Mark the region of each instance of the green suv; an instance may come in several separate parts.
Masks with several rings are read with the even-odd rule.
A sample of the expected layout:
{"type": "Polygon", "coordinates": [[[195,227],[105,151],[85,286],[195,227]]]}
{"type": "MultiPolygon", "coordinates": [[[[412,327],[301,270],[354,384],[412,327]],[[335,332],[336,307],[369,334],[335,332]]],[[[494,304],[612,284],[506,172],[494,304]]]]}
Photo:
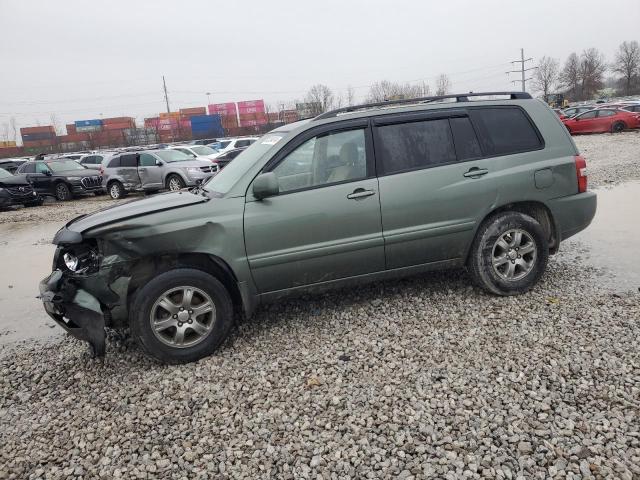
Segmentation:
{"type": "Polygon", "coordinates": [[[105,354],[105,327],[129,328],[144,352],[166,363],[190,362],[210,354],[226,339],[236,315],[251,316],[258,304],[292,294],[450,267],[466,267],[475,283],[495,295],[512,295],[529,291],[543,275],[550,254],[557,252],[560,242],[588,226],[596,211],[596,194],[587,191],[586,166],[567,131],[550,107],[524,93],[507,92],[419,98],[344,108],[277,129],[262,137],[202,187],[137,200],[74,219],[58,232],[52,242],[57,245],[52,274],[39,284],[45,310],[68,332],[89,342],[95,355],[105,354]]]}

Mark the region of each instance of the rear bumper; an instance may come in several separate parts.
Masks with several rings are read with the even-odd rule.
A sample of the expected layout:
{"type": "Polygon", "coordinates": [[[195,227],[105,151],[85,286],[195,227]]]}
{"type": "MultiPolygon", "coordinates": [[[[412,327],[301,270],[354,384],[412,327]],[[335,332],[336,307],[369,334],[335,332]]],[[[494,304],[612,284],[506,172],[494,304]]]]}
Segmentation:
{"type": "Polygon", "coordinates": [[[560,241],[563,241],[588,227],[595,215],[597,208],[597,195],[593,192],[587,192],[560,198],[549,201],[548,205],[554,218],[560,241]]]}
{"type": "Polygon", "coordinates": [[[67,332],[78,339],[88,342],[94,356],[104,356],[106,348],[105,319],[99,301],[85,290],[79,289],[66,279],[63,273],[56,269],[53,273],[41,281],[39,285],[40,294],[46,313],[60,326],[67,332]]]}

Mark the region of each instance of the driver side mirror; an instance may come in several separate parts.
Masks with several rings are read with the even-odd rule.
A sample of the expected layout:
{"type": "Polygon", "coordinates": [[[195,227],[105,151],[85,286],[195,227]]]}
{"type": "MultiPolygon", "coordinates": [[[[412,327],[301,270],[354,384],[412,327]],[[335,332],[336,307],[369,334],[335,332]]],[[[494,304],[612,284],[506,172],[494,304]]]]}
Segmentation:
{"type": "Polygon", "coordinates": [[[162,166],[163,164],[161,160],[156,159],[155,164],[157,166],[162,166]]]}
{"type": "Polygon", "coordinates": [[[52,176],[52,172],[50,170],[46,170],[45,172],[44,170],[44,174],[47,176],[52,176]]]}
{"type": "Polygon", "coordinates": [[[279,187],[278,178],[274,172],[268,172],[259,175],[255,180],[253,184],[253,195],[259,200],[272,196],[278,195],[279,191],[279,187]]]}

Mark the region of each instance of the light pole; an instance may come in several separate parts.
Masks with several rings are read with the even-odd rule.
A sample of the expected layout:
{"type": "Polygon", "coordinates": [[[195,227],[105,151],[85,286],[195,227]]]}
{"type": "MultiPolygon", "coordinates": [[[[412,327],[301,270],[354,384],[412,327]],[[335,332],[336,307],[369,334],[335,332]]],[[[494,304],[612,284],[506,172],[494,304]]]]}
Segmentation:
{"type": "Polygon", "coordinates": [[[210,92],[206,92],[207,98],[207,107],[210,103],[211,105],[210,98],[211,93],[210,92]]]}

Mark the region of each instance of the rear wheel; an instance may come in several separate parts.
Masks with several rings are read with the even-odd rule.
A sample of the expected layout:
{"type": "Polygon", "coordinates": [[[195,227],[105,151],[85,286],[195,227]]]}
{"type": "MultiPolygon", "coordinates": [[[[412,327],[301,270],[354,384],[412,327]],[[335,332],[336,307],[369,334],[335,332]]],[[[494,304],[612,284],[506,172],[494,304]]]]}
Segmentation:
{"type": "Polygon", "coordinates": [[[517,212],[506,212],[491,217],[480,226],[471,250],[468,266],[474,282],[485,290],[498,295],[513,295],[523,293],[529,290],[538,282],[545,270],[548,259],[548,243],[541,226],[533,217],[517,212]]]}
{"type": "Polygon", "coordinates": [[[186,186],[184,181],[179,175],[171,174],[167,179],[167,188],[172,191],[177,191],[182,189],[186,186]]]}
{"type": "Polygon", "coordinates": [[[625,130],[626,128],[626,126],[624,122],[617,122],[612,125],[612,132],[615,133],[619,133],[625,130]]]}
{"type": "Polygon", "coordinates": [[[55,187],[55,195],[57,200],[62,201],[66,201],[71,199],[72,197],[71,191],[67,184],[60,182],[62,183],[58,183],[55,187]]]}
{"type": "Polygon", "coordinates": [[[192,362],[212,354],[223,342],[228,335],[233,322],[233,311],[231,299],[226,289],[216,278],[200,270],[185,268],[181,268],[166,272],[154,278],[137,292],[130,315],[130,323],[132,334],[143,350],[150,356],[162,362],[174,364],[192,362]]]}
{"type": "Polygon", "coordinates": [[[109,194],[113,199],[119,199],[123,197],[126,193],[123,186],[120,182],[116,181],[115,181],[110,184],[108,188],[109,194]]]}

